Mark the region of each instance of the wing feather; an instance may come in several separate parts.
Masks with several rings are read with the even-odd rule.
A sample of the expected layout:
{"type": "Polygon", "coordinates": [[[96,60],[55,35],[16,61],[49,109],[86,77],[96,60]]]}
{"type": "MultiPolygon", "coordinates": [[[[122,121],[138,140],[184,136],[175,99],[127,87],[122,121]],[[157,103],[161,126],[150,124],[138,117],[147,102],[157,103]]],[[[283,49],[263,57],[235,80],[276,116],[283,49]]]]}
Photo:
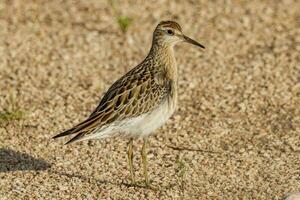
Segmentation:
{"type": "Polygon", "coordinates": [[[165,81],[157,81],[158,77],[161,80],[165,72],[160,68],[150,70],[142,65],[140,65],[130,71],[114,83],[105,94],[97,107],[87,119],[70,129],[55,136],[55,138],[72,134],[77,134],[67,144],[81,139],[85,136],[92,134],[100,130],[104,125],[113,123],[128,118],[135,117],[141,114],[148,112],[156,107],[167,95],[168,85],[165,81]]]}

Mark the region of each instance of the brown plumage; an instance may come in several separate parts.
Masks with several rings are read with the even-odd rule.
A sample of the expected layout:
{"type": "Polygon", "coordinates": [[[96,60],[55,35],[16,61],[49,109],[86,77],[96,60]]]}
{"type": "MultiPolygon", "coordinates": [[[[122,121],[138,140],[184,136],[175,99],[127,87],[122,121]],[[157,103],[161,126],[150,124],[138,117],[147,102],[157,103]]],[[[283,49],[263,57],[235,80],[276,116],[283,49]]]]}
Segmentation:
{"type": "Polygon", "coordinates": [[[181,27],[177,22],[171,21],[161,21],[158,25],[158,26],[163,27],[176,29],[181,32],[182,31],[181,27]]]}
{"type": "Polygon", "coordinates": [[[133,138],[144,137],[144,143],[142,151],[142,155],[146,185],[149,184],[146,167],[146,155],[145,151],[146,137],[166,122],[169,117],[173,114],[177,103],[178,78],[177,69],[173,48],[175,44],[182,41],[190,43],[204,48],[201,44],[189,38],[182,33],[180,25],[172,21],[162,21],[157,26],[153,34],[153,39],[152,46],[148,55],[142,62],[119,79],[111,86],[105,94],[97,107],[88,118],[74,127],[53,137],[56,138],[69,135],[75,135],[68,143],[89,139],[100,139],[117,135],[125,136],[130,138],[128,156],[132,182],[134,182],[134,176],[132,164],[132,142],[133,138]]]}
{"type": "Polygon", "coordinates": [[[126,118],[131,118],[148,112],[160,104],[161,101],[167,97],[170,89],[170,86],[166,77],[166,73],[165,68],[153,65],[149,65],[151,58],[149,57],[143,62],[141,64],[134,68],[118,80],[110,87],[103,97],[99,105],[98,106],[87,119],[74,127],[54,137],[55,138],[72,134],[77,134],[76,136],[66,143],[67,144],[78,140],[84,136],[90,134],[97,130],[97,128],[113,122],[117,120],[121,121],[126,118]]]}

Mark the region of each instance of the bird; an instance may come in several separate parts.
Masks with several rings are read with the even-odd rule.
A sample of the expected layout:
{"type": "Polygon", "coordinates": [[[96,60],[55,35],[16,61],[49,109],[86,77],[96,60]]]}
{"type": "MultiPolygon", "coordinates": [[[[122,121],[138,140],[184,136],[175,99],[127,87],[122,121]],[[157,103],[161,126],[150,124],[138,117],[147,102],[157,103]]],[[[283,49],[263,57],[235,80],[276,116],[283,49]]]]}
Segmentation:
{"type": "Polygon", "coordinates": [[[198,42],[183,34],[181,26],[175,21],[168,20],[166,21],[160,21],[153,32],[152,43],[149,53],[142,62],[130,70],[124,75],[112,84],[103,96],[99,104],[93,112],[85,120],[73,127],[53,137],[54,138],[70,135],[75,136],[65,144],[86,140],[99,139],[114,137],[121,137],[128,140],[127,154],[131,181],[132,185],[136,184],[133,166],[133,140],[138,139],[143,140],[141,152],[144,180],[145,186],[150,186],[147,169],[147,156],[146,149],[148,136],[165,123],[169,119],[176,109],[178,94],[178,70],[174,53],[174,47],[177,43],[184,42],[195,45],[203,49],[206,48],[198,42]]]}

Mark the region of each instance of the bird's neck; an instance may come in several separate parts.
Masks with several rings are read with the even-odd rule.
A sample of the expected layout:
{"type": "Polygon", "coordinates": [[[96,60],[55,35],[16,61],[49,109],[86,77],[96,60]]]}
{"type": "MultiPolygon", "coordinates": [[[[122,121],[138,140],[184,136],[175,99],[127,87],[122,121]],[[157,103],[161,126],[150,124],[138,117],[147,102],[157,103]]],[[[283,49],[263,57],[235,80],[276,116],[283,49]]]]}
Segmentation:
{"type": "Polygon", "coordinates": [[[149,54],[148,57],[154,62],[152,66],[158,67],[163,69],[164,72],[165,70],[165,78],[173,82],[174,89],[175,88],[177,88],[178,78],[177,66],[175,57],[174,52],[173,46],[166,46],[153,44],[149,54]]]}
{"type": "Polygon", "coordinates": [[[167,45],[161,45],[154,43],[153,44],[149,53],[148,57],[149,57],[157,63],[156,67],[162,67],[166,68],[167,71],[172,71],[176,70],[177,73],[176,60],[175,58],[173,46],[167,45]],[[171,68],[173,69],[170,69],[171,68]]]}

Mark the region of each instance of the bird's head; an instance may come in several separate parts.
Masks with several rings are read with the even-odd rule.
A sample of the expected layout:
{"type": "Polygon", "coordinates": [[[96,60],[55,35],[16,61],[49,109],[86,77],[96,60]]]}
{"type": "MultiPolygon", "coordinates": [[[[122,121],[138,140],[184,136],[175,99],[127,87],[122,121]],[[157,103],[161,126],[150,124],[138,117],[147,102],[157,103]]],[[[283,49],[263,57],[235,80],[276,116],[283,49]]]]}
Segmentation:
{"type": "Polygon", "coordinates": [[[165,46],[173,46],[179,42],[186,42],[197,46],[202,48],[206,48],[205,47],[196,41],[188,37],[182,33],[182,31],[181,26],[177,23],[173,21],[161,21],[157,26],[154,32],[153,38],[153,42],[165,46]]]}

